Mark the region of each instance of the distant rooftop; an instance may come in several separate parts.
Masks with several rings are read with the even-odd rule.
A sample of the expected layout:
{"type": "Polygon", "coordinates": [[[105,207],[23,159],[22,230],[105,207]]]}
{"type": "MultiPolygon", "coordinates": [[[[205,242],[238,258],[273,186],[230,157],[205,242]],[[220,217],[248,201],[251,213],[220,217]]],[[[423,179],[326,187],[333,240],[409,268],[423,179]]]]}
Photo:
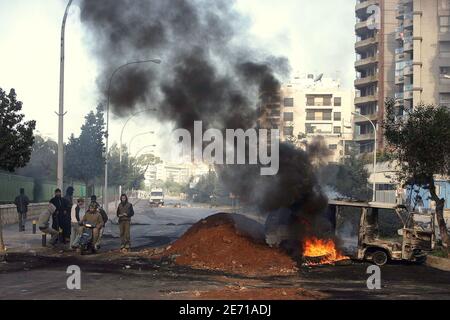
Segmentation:
{"type": "Polygon", "coordinates": [[[318,89],[323,88],[332,88],[341,89],[341,84],[340,79],[336,79],[326,76],[322,73],[323,74],[303,74],[295,75],[293,79],[283,85],[283,86],[287,87],[291,87],[312,88],[310,89],[316,88],[318,89]]]}

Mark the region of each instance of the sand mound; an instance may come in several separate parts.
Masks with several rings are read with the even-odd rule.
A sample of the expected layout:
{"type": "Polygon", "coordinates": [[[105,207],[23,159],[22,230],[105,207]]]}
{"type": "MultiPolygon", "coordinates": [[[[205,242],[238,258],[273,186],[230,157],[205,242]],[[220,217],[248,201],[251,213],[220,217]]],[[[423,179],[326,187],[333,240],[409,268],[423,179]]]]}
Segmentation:
{"type": "Polygon", "coordinates": [[[200,221],[192,227],[177,241],[167,249],[164,255],[175,256],[175,264],[191,267],[197,269],[218,270],[230,273],[254,276],[267,276],[290,275],[295,274],[297,270],[295,262],[286,254],[276,249],[268,247],[264,242],[264,228],[256,222],[243,216],[239,215],[221,213],[200,221]]]}

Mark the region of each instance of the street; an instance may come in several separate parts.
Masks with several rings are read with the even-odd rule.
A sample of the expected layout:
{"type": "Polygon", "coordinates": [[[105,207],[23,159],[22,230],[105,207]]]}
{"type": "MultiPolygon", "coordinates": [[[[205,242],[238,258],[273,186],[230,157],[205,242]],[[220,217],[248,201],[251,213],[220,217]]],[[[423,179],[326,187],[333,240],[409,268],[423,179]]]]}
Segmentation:
{"type": "MultiPolygon", "coordinates": [[[[284,277],[246,277],[218,272],[194,270],[170,264],[164,261],[152,261],[136,254],[140,249],[165,246],[177,239],[195,222],[218,211],[208,208],[174,208],[174,204],[169,202],[166,208],[150,208],[147,202],[143,200],[136,203],[136,214],[132,228],[133,254],[121,255],[116,252],[119,242],[117,225],[109,222],[103,239],[102,252],[98,255],[82,257],[73,254],[36,256],[20,253],[11,253],[11,258],[6,262],[0,263],[0,299],[173,299],[201,299],[203,294],[220,291],[219,297],[228,299],[227,293],[220,292],[231,287],[241,290],[255,290],[300,288],[309,292],[312,299],[429,299],[450,299],[450,274],[420,265],[411,265],[399,264],[382,267],[381,272],[382,290],[367,290],[366,280],[369,276],[366,272],[369,264],[353,262],[347,265],[312,267],[301,267],[297,276],[284,277]],[[66,270],[69,265],[79,265],[82,273],[82,290],[68,290],[66,284],[68,276],[66,270]]],[[[15,226],[7,226],[6,241],[12,234],[15,226]]],[[[37,244],[40,236],[36,235],[37,244]]]]}

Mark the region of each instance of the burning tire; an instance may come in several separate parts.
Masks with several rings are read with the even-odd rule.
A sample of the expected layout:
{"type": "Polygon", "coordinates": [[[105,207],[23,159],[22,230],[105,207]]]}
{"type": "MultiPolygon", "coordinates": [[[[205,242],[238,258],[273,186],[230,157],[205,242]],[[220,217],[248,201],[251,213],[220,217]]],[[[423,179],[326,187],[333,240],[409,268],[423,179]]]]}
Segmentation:
{"type": "Polygon", "coordinates": [[[388,256],[386,252],[385,251],[377,250],[372,255],[372,259],[373,263],[379,266],[381,266],[385,265],[388,261],[388,256]]]}

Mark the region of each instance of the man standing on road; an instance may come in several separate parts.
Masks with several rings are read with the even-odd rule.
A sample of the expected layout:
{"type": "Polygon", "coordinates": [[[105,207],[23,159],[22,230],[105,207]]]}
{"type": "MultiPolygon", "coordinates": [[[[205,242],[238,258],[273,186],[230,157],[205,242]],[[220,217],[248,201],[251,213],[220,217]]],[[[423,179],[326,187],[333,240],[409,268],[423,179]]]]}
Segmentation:
{"type": "MultiPolygon", "coordinates": [[[[57,230],[63,236],[64,236],[64,229],[65,215],[67,214],[68,208],[68,203],[66,199],[62,197],[62,193],[60,189],[56,189],[55,192],[55,196],[50,201],[50,203],[54,205],[56,209],[55,210],[53,214],[52,229],[57,230]]],[[[62,242],[65,242],[65,238],[63,237],[62,237],[62,242]]]]}
{"type": "Polygon", "coordinates": [[[70,244],[73,248],[76,241],[78,236],[79,236],[80,224],[85,213],[84,212],[84,200],[83,198],[79,198],[76,204],[73,204],[71,211],[71,227],[72,227],[70,239],[71,239],[70,244]]]}
{"type": "Polygon", "coordinates": [[[133,204],[129,203],[127,195],[123,194],[121,197],[121,201],[118,207],[117,212],[117,216],[119,219],[119,223],[121,243],[121,251],[129,251],[131,247],[130,235],[131,219],[134,215],[133,204]]]}
{"type": "Polygon", "coordinates": [[[66,209],[62,219],[63,219],[63,224],[62,226],[64,238],[66,242],[70,242],[71,236],[71,229],[72,231],[71,222],[71,212],[74,202],[73,197],[74,199],[74,188],[71,186],[69,186],[66,191],[66,193],[64,197],[66,204],[66,209]]]}
{"type": "Polygon", "coordinates": [[[108,215],[101,205],[97,202],[97,197],[96,195],[92,195],[91,198],[91,204],[95,204],[97,207],[102,217],[103,221],[103,225],[100,231],[97,243],[97,247],[99,247],[100,249],[101,240],[103,236],[104,230],[105,232],[105,227],[108,220],[108,215]]]}
{"type": "Polygon", "coordinates": [[[25,195],[25,191],[23,187],[22,189],[21,187],[19,196],[16,197],[14,202],[17,208],[19,225],[19,232],[23,232],[25,231],[25,227],[27,216],[29,202],[29,198],[25,195]]]}

